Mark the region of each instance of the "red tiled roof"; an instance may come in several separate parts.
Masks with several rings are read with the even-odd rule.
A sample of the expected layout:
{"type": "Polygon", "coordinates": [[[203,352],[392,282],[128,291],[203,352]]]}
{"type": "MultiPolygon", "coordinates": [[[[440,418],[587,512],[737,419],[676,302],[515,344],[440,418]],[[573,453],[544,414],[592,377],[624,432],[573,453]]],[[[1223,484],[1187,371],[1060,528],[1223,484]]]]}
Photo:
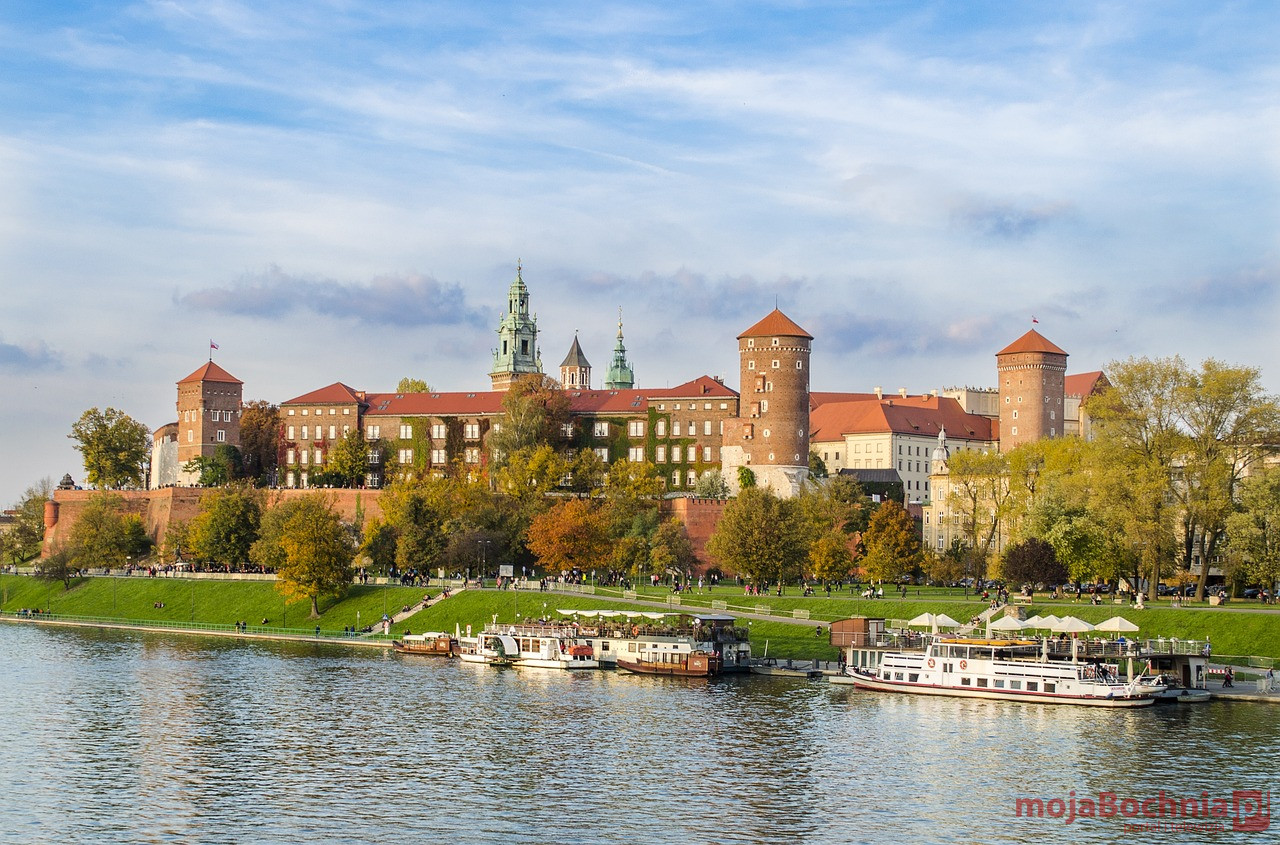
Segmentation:
{"type": "Polygon", "coordinates": [[[1064,376],[1064,395],[1083,398],[1092,395],[1099,386],[1099,380],[1104,386],[1107,382],[1101,370],[1084,373],[1064,376]]]}
{"type": "Polygon", "coordinates": [[[366,414],[372,416],[476,416],[497,415],[503,412],[502,403],[505,391],[477,391],[473,392],[394,393],[371,393],[366,396],[368,407],[366,414]]]}
{"type": "Polygon", "coordinates": [[[779,310],[775,308],[772,312],[747,330],[738,335],[738,339],[749,337],[776,336],[801,337],[813,340],[812,336],[779,310]]]}
{"type": "Polygon", "coordinates": [[[837,402],[844,402],[870,400],[878,399],[874,393],[817,392],[810,392],[810,406],[811,410],[826,404],[837,402]]]}
{"type": "Polygon", "coordinates": [[[651,389],[642,391],[647,398],[688,398],[713,397],[736,398],[738,393],[721,382],[713,378],[704,375],[672,388],[658,389],[651,389]]]}
{"type": "Polygon", "coordinates": [[[998,352],[997,356],[1006,354],[1030,352],[1039,352],[1057,354],[1065,356],[1069,354],[1048,340],[1036,330],[1032,329],[1008,346],[998,352]]]}
{"type": "Polygon", "coordinates": [[[214,362],[210,361],[176,384],[205,381],[240,384],[244,383],[230,374],[214,362]]]}
{"type": "Polygon", "coordinates": [[[336,383],[286,401],[281,405],[314,404],[336,404],[357,403],[361,402],[359,393],[352,388],[340,382],[336,383]]]}
{"type": "Polygon", "coordinates": [[[815,408],[810,415],[810,436],[813,441],[834,441],[846,434],[875,433],[895,433],[935,437],[944,426],[949,440],[994,441],[997,437],[993,419],[965,413],[957,400],[946,397],[920,396],[903,399],[897,396],[876,400],[873,395],[871,399],[828,403],[815,408]]]}

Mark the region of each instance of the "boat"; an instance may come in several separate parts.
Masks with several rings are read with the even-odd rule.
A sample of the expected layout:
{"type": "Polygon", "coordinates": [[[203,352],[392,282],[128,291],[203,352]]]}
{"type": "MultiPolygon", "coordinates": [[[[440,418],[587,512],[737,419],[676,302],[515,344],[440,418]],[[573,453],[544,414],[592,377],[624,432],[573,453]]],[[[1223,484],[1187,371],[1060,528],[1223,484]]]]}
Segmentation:
{"type": "Polygon", "coordinates": [[[428,632],[421,634],[405,634],[401,639],[392,642],[393,650],[397,653],[430,656],[451,656],[456,651],[458,646],[457,642],[451,635],[441,632],[428,632]]]}
{"type": "Polygon", "coordinates": [[[790,659],[780,662],[774,657],[765,657],[754,660],[750,667],[750,673],[769,676],[814,679],[823,677],[824,673],[818,666],[816,661],[795,661],[790,659]]]}
{"type": "Polygon", "coordinates": [[[701,650],[690,651],[674,648],[669,650],[661,650],[657,649],[641,652],[632,658],[617,657],[616,662],[618,669],[640,674],[686,677],[708,677],[719,674],[722,668],[720,656],[714,653],[701,650]]]}
{"type": "Polygon", "coordinates": [[[577,639],[567,626],[533,625],[494,625],[486,627],[477,637],[459,637],[459,658],[465,662],[501,666],[574,670],[597,669],[600,665],[590,645],[577,639]]]}
{"type": "Polygon", "coordinates": [[[1150,691],[1157,704],[1180,703],[1188,704],[1208,702],[1212,697],[1208,690],[1184,687],[1176,678],[1164,674],[1139,676],[1136,681],[1139,686],[1150,691]]]}
{"type": "Polygon", "coordinates": [[[1100,661],[1083,662],[1073,659],[1050,659],[1039,641],[1016,639],[977,639],[934,637],[922,651],[885,651],[875,668],[850,667],[833,682],[850,684],[862,690],[991,699],[1014,700],[1119,708],[1150,706],[1155,702],[1153,690],[1135,682],[1121,683],[1117,667],[1100,661]]]}
{"type": "Polygon", "coordinates": [[[562,615],[574,617],[576,621],[568,624],[573,636],[590,645],[601,666],[608,668],[629,668],[623,664],[640,665],[685,661],[684,655],[702,651],[715,657],[708,665],[713,674],[751,671],[751,651],[748,628],[736,625],[734,616],[716,613],[565,609],[557,611],[562,615]]]}

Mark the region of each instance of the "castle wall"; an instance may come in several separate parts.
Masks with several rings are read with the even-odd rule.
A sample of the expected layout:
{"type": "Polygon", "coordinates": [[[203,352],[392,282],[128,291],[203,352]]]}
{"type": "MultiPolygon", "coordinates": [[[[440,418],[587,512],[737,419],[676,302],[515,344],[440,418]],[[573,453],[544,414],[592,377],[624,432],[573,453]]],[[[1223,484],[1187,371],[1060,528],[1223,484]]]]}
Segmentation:
{"type": "Polygon", "coordinates": [[[699,563],[693,575],[697,577],[716,565],[706,550],[707,543],[723,515],[728,500],[689,498],[677,498],[664,501],[662,509],[663,517],[674,517],[682,522],[699,563]]]}

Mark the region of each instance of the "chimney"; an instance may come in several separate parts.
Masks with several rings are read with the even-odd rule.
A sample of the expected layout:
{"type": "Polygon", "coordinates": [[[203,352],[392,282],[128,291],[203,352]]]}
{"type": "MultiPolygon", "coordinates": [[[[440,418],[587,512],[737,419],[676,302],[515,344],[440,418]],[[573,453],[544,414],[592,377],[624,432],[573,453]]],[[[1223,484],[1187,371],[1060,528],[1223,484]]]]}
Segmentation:
{"type": "Polygon", "coordinates": [[[902,398],[906,399],[908,394],[906,389],[907,388],[903,387],[898,389],[898,395],[902,398]]]}
{"type": "Polygon", "coordinates": [[[883,392],[881,386],[877,386],[874,388],[874,392],[878,400],[883,398],[883,392]]]}

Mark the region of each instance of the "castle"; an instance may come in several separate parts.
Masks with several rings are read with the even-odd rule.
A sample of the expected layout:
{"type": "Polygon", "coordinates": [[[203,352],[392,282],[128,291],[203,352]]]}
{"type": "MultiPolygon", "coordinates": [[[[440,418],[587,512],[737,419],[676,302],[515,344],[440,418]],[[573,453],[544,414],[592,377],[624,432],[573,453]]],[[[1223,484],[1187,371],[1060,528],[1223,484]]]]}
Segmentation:
{"type": "MultiPolygon", "coordinates": [[[[1066,353],[1033,329],[997,354],[997,389],[958,388],[914,396],[908,394],[811,392],[810,385],[812,335],[776,308],[739,335],[739,391],[713,376],[701,375],[673,388],[639,388],[625,349],[620,311],[616,347],[602,387],[592,387],[592,368],[575,335],[559,370],[559,384],[569,402],[569,421],[558,434],[564,450],[592,449],[603,461],[649,461],[661,470],[669,494],[690,495],[701,478],[717,472],[734,491],[748,469],[756,484],[784,496],[796,495],[808,477],[811,450],[834,472],[852,473],[865,482],[897,481],[907,502],[929,502],[938,456],[952,449],[1002,450],[1037,438],[1088,433],[1079,403],[1106,382],[1099,373],[1066,376],[1066,353]]],[[[503,397],[520,378],[544,379],[536,315],[530,312],[531,296],[518,266],[498,328],[488,391],[406,393],[370,392],[337,382],[280,402],[279,486],[304,489],[326,468],[331,449],[354,428],[362,432],[369,449],[364,486],[378,489],[400,473],[480,472],[490,460],[485,438],[504,414],[503,397]]],[[[156,431],[151,486],[190,485],[195,480],[181,468],[194,457],[211,455],[220,444],[237,445],[242,383],[211,361],[178,383],[178,420],[156,431]]]]}

